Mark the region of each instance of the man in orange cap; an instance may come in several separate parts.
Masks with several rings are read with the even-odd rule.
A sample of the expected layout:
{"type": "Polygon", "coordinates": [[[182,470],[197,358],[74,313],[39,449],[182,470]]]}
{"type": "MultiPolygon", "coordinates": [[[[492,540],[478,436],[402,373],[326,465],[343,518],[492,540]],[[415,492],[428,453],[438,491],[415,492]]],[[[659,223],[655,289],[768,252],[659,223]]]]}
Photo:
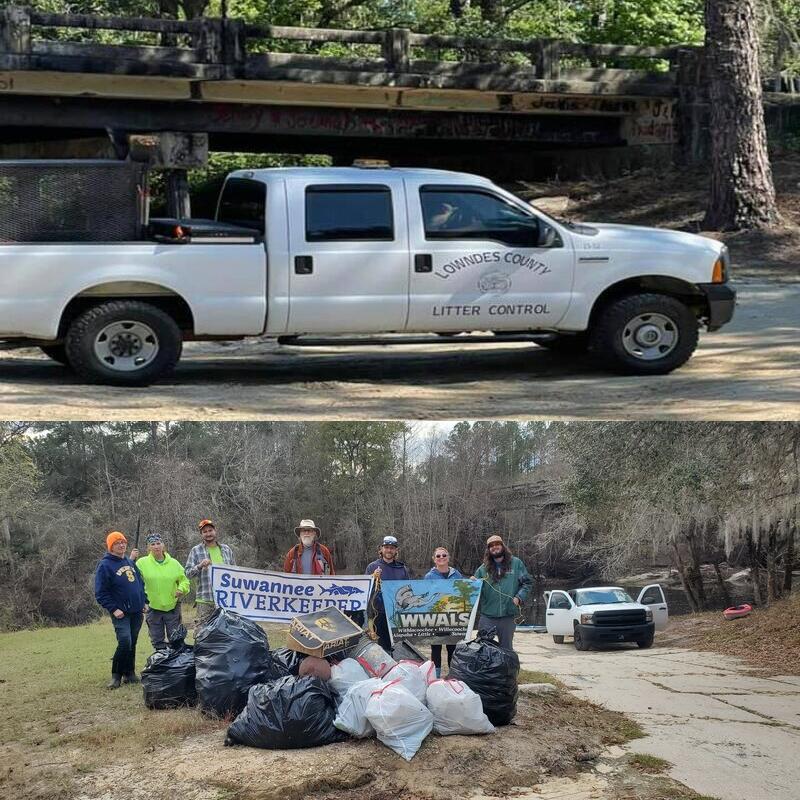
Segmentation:
{"type": "Polygon", "coordinates": [[[117,639],[117,647],[112,660],[112,679],[107,687],[111,689],[119,688],[121,682],[139,683],[135,671],[135,657],[136,645],[143,618],[143,612],[147,610],[147,599],[142,578],[134,563],[126,557],[127,539],[121,532],[113,531],[106,536],[107,552],[97,565],[95,576],[95,596],[98,603],[109,612],[117,639]]]}
{"type": "Polygon", "coordinates": [[[197,578],[196,591],[196,603],[197,611],[196,626],[202,625],[215,609],[212,593],[209,567],[213,564],[221,564],[236,565],[232,549],[226,544],[219,542],[216,527],[213,521],[209,519],[203,519],[197,524],[202,539],[201,543],[193,547],[189,554],[185,567],[186,578],[192,579],[197,578]]]}

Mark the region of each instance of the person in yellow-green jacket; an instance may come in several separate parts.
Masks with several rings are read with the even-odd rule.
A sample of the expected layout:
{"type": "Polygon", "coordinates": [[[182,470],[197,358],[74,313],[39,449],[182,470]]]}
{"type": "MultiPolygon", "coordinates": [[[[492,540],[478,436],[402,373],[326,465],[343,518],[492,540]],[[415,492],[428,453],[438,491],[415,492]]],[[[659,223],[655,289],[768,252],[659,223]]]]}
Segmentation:
{"type": "Polygon", "coordinates": [[[137,559],[136,566],[142,576],[149,603],[149,612],[145,615],[152,646],[157,650],[166,648],[172,632],[182,624],[181,606],[180,599],[190,591],[190,583],[180,562],[173,558],[166,552],[162,538],[158,533],[150,533],[146,539],[148,555],[137,559]]]}

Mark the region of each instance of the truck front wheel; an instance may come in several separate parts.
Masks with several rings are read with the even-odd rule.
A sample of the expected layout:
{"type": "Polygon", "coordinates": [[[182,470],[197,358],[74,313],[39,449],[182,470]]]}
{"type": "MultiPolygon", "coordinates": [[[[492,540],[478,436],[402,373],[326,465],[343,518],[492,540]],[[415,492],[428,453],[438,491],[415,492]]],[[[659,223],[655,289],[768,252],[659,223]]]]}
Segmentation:
{"type": "Polygon", "coordinates": [[[579,627],[576,626],[574,630],[574,643],[576,650],[581,651],[585,651],[590,649],[590,645],[584,638],[581,632],[579,627]]]}
{"type": "Polygon", "coordinates": [[[67,332],[65,343],[67,357],[78,375],[89,382],[126,386],[145,386],[170,372],[180,357],[182,346],[181,332],[172,317],[160,309],[148,303],[134,300],[108,301],[89,309],[72,321],[67,332]]]}
{"type": "Polygon", "coordinates": [[[652,646],[654,639],[652,635],[647,638],[639,640],[637,640],[637,644],[639,648],[644,649],[650,648],[652,646]]]}
{"type": "Polygon", "coordinates": [[[613,370],[626,374],[666,374],[685,363],[695,350],[698,340],[698,321],[691,309],[678,299],[670,296],[653,293],[643,293],[623,297],[613,301],[601,309],[593,326],[590,346],[613,370]]]}

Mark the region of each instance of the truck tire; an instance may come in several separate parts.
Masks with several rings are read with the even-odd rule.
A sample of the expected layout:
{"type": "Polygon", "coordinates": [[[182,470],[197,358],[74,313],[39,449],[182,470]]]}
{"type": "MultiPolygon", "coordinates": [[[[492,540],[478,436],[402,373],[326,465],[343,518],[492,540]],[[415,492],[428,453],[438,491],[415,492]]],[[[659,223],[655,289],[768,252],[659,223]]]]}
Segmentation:
{"type": "Polygon", "coordinates": [[[65,366],[71,366],[67,357],[65,346],[63,344],[59,345],[41,345],[40,350],[51,359],[65,366]]]}
{"type": "Polygon", "coordinates": [[[89,309],[73,320],[68,329],[65,342],[67,356],[76,373],[87,382],[126,386],[146,386],[169,373],[175,366],[181,355],[182,345],[181,333],[173,318],[159,308],[148,303],[135,300],[107,301],[89,309]]]}
{"type": "Polygon", "coordinates": [[[559,644],[563,644],[564,642],[565,637],[562,635],[553,635],[553,639],[554,643],[559,644]]]}
{"type": "Polygon", "coordinates": [[[653,643],[654,639],[653,635],[649,637],[641,640],[637,640],[637,644],[639,648],[644,649],[650,648],[653,643]]]}
{"type": "Polygon", "coordinates": [[[600,310],[591,332],[590,348],[612,369],[623,374],[655,375],[668,373],[685,363],[695,350],[698,340],[698,322],[693,312],[681,301],[671,296],[654,293],[641,293],[616,299],[600,310]]]}
{"type": "Polygon", "coordinates": [[[581,651],[586,651],[590,649],[590,644],[585,641],[577,625],[574,630],[574,643],[576,650],[581,651]]]}

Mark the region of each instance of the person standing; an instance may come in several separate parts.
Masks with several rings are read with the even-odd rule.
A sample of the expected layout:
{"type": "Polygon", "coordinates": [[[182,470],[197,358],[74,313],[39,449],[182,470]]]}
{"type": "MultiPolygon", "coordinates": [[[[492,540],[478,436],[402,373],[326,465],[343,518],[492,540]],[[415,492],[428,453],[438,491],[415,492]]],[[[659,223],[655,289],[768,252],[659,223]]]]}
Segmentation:
{"type": "MultiPolygon", "coordinates": [[[[407,566],[397,558],[399,551],[399,545],[396,537],[388,535],[383,537],[382,543],[379,550],[380,557],[368,565],[364,574],[375,576],[376,581],[411,580],[412,576],[407,566]]],[[[375,630],[380,645],[387,653],[391,653],[391,639],[385,613],[385,609],[381,590],[377,589],[373,596],[372,602],[376,613],[375,620],[375,630]]]]}
{"type": "Polygon", "coordinates": [[[202,541],[193,547],[189,554],[185,567],[186,578],[197,579],[195,600],[197,609],[197,616],[195,622],[196,628],[204,623],[209,616],[214,612],[215,604],[213,599],[209,567],[213,564],[236,565],[232,549],[226,544],[219,542],[216,526],[210,519],[202,519],[198,524],[202,541]]]}
{"type": "Polygon", "coordinates": [[[97,565],[95,576],[95,596],[98,604],[109,612],[117,640],[117,647],[112,659],[112,677],[108,689],[118,689],[121,683],[139,683],[135,671],[135,660],[136,644],[148,601],[142,577],[133,561],[126,557],[127,539],[120,531],[111,531],[106,538],[107,552],[97,565]]]}
{"type": "Polygon", "coordinates": [[[520,612],[520,608],[530,590],[532,580],[523,562],[512,554],[499,535],[492,535],[487,540],[483,564],[475,571],[475,578],[482,579],[480,602],[479,630],[496,629],[501,647],[512,650],[515,627],[515,618],[520,612]]]}
{"type": "Polygon", "coordinates": [[[295,529],[295,533],[300,541],[291,548],[286,555],[284,563],[284,572],[309,575],[335,575],[335,569],[331,552],[327,547],[318,541],[321,532],[312,519],[303,519],[295,529]]]}
{"type": "Polygon", "coordinates": [[[165,551],[163,540],[158,533],[150,533],[146,539],[148,555],[136,560],[136,566],[142,576],[149,603],[149,612],[145,615],[151,642],[155,650],[165,649],[172,633],[182,624],[181,598],[189,592],[190,584],[182,565],[165,551]]]}
{"type": "MultiPolygon", "coordinates": [[[[450,566],[450,558],[448,550],[443,547],[436,547],[433,556],[434,567],[424,576],[424,580],[435,579],[452,579],[463,578],[463,575],[456,569],[450,566]]],[[[431,659],[434,664],[437,678],[441,677],[442,659],[442,644],[433,644],[431,647],[431,659]]],[[[448,669],[456,646],[455,644],[446,644],[447,657],[448,669]]]]}

